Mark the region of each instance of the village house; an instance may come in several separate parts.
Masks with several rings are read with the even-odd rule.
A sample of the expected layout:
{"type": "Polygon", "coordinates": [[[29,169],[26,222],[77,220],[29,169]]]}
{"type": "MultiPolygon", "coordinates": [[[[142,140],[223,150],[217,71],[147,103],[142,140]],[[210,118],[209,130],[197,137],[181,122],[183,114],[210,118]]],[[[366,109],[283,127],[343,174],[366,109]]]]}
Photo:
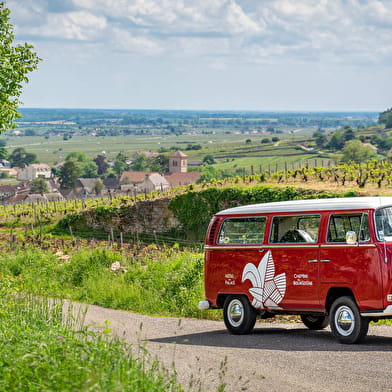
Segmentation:
{"type": "Polygon", "coordinates": [[[148,193],[156,190],[159,191],[164,191],[169,189],[170,185],[166,179],[161,175],[157,173],[142,172],[132,171],[125,171],[122,175],[120,179],[120,183],[121,191],[130,194],[144,193],[148,193]]]}
{"type": "Polygon", "coordinates": [[[17,179],[23,181],[30,181],[40,177],[43,178],[51,178],[52,174],[50,166],[46,164],[30,164],[30,165],[23,167],[25,168],[20,168],[18,172],[17,179]]]}

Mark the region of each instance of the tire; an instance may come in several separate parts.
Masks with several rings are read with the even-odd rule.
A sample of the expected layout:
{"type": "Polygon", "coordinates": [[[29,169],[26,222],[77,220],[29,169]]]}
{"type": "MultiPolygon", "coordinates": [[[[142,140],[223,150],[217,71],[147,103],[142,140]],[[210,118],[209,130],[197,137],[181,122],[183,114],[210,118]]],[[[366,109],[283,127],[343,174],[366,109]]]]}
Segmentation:
{"type": "Polygon", "coordinates": [[[301,315],[301,320],[306,327],[311,330],[319,330],[323,329],[327,327],[329,323],[329,319],[328,316],[323,316],[305,315],[301,315]]]}
{"type": "Polygon", "coordinates": [[[225,325],[229,332],[233,334],[246,334],[250,333],[253,329],[255,324],[257,315],[257,311],[253,308],[249,301],[247,297],[243,295],[231,295],[226,298],[224,305],[223,313],[225,325]]]}
{"type": "Polygon", "coordinates": [[[369,319],[361,317],[359,310],[353,298],[352,297],[344,296],[335,300],[330,309],[330,324],[333,335],[340,343],[347,344],[359,343],[364,340],[368,331],[369,323],[369,319]]]}

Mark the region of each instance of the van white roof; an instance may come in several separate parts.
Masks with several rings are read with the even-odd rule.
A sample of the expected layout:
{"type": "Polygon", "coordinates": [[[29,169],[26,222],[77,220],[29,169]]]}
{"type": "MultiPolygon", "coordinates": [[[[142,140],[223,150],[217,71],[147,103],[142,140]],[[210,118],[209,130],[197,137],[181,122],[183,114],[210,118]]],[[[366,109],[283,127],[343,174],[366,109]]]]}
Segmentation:
{"type": "Polygon", "coordinates": [[[348,198],[313,199],[303,200],[298,200],[257,204],[248,205],[231,208],[219,212],[215,215],[253,214],[260,213],[274,213],[291,212],[314,211],[343,210],[366,209],[374,209],[387,206],[392,206],[392,197],[352,197],[348,198]]]}

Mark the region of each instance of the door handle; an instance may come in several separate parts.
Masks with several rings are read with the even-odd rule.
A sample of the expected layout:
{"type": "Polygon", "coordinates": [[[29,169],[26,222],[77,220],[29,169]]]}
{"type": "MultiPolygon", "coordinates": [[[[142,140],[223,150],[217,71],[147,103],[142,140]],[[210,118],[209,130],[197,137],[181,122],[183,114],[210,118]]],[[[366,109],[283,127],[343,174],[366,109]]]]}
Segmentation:
{"type": "Polygon", "coordinates": [[[326,263],[331,261],[328,259],[321,259],[320,262],[326,263]]]}
{"type": "Polygon", "coordinates": [[[265,249],[259,249],[258,251],[261,253],[265,251],[265,249]]]}
{"type": "Polygon", "coordinates": [[[308,263],[315,263],[319,261],[316,259],[311,259],[313,260],[308,260],[308,263]]]}

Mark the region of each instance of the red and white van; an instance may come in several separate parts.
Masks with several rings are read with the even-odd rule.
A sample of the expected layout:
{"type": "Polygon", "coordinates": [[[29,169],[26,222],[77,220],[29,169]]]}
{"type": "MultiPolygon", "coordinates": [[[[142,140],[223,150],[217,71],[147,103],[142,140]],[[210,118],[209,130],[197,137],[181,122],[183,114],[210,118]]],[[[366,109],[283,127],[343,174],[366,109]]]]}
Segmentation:
{"type": "Polygon", "coordinates": [[[392,318],[392,197],[359,197],[355,198],[344,198],[277,202],[236,207],[215,214],[209,225],[205,246],[205,290],[206,300],[199,302],[199,309],[222,308],[226,327],[232,334],[244,334],[252,331],[257,317],[268,318],[278,314],[289,314],[300,315],[303,322],[309,329],[323,329],[329,324],[334,335],[341,343],[356,343],[366,336],[370,320],[392,318]]]}

